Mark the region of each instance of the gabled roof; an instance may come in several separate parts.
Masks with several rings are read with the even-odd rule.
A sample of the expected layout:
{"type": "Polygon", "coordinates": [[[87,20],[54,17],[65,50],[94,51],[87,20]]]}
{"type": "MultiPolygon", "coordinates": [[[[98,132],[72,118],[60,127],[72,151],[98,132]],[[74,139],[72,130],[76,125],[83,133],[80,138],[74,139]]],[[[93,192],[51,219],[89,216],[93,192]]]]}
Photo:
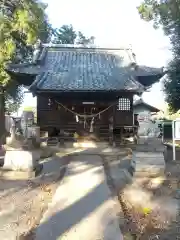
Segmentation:
{"type": "Polygon", "coordinates": [[[141,66],[137,66],[135,71],[136,75],[138,81],[147,88],[150,87],[159,80],[165,75],[165,71],[164,73],[163,68],[147,67],[148,66],[139,65],[141,66]]]}
{"type": "Polygon", "coordinates": [[[161,111],[161,110],[153,106],[148,104],[149,103],[144,102],[142,98],[141,98],[137,100],[133,103],[134,108],[135,107],[144,105],[142,106],[144,106],[150,110],[152,112],[157,112],[161,111]]]}
{"type": "Polygon", "coordinates": [[[132,60],[128,49],[117,49],[93,48],[71,45],[44,45],[42,49],[39,53],[35,62],[28,64],[11,65],[7,68],[9,73],[36,76],[36,80],[31,84],[30,89],[46,91],[50,90],[61,91],[106,91],[122,90],[138,92],[144,92],[144,87],[140,81],[139,82],[137,77],[148,76],[147,71],[144,67],[138,67],[136,71],[131,67],[132,60]]]}

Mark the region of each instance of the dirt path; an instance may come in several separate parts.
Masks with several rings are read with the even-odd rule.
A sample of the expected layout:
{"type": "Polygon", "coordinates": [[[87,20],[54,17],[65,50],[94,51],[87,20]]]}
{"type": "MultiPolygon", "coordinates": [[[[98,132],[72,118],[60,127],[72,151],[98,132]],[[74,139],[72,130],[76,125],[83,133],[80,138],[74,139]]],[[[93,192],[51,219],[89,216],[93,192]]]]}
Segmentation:
{"type": "Polygon", "coordinates": [[[112,196],[108,186],[107,185],[101,158],[96,155],[80,155],[71,157],[71,162],[68,166],[65,178],[58,188],[53,198],[52,204],[44,216],[44,217],[36,231],[36,240],[64,239],[71,240],[79,239],[93,240],[97,239],[100,240],[121,240],[122,236],[119,227],[119,223],[116,214],[116,201],[112,196]]]}

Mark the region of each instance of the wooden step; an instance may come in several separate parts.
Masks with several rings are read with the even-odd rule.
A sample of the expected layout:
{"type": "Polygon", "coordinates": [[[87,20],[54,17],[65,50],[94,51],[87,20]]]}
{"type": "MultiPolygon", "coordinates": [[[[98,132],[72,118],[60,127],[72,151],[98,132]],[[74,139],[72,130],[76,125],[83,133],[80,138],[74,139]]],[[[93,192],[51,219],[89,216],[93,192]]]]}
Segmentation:
{"type": "Polygon", "coordinates": [[[47,145],[50,146],[54,146],[58,144],[59,142],[59,141],[58,137],[50,137],[52,138],[48,138],[47,141],[47,145]]]}

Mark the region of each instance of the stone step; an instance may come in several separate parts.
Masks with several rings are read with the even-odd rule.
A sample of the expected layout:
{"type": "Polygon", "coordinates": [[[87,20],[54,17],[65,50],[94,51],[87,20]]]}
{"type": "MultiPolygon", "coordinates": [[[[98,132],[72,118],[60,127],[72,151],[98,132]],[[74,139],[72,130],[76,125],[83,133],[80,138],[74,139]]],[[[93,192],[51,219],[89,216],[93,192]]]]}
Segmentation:
{"type": "Polygon", "coordinates": [[[135,171],[133,175],[134,178],[140,178],[149,177],[147,178],[155,177],[164,176],[164,169],[159,169],[159,170],[151,172],[139,171],[135,171]]]}
{"type": "Polygon", "coordinates": [[[58,138],[54,137],[55,138],[48,138],[47,141],[47,145],[49,146],[53,146],[58,144],[59,142],[58,138]]]}
{"type": "Polygon", "coordinates": [[[165,167],[165,163],[164,159],[163,154],[162,152],[140,152],[136,151],[134,152],[133,153],[133,157],[135,164],[135,171],[134,176],[137,177],[146,177],[161,176],[163,173],[164,175],[165,167]]]}
{"type": "Polygon", "coordinates": [[[158,151],[158,153],[154,152],[148,152],[150,153],[145,152],[141,152],[137,151],[139,152],[135,151],[134,154],[134,156],[142,158],[142,157],[146,158],[150,158],[155,157],[155,158],[159,157],[163,157],[163,153],[159,153],[158,151]]]}

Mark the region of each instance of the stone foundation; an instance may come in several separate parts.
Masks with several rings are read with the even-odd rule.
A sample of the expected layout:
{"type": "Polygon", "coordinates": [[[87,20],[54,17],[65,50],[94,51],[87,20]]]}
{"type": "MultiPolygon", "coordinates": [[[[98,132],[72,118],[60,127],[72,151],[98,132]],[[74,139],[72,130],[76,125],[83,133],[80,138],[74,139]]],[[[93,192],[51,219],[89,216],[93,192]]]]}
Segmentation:
{"type": "Polygon", "coordinates": [[[9,170],[2,168],[0,168],[0,179],[11,180],[26,180],[37,177],[41,172],[43,168],[43,166],[44,165],[40,164],[38,165],[37,165],[35,169],[32,170],[34,171],[17,171],[9,170]]]}
{"type": "MultiPolygon", "coordinates": [[[[163,153],[164,157],[164,161],[166,162],[170,162],[173,161],[173,149],[172,145],[167,145],[165,148],[164,152],[163,153]]],[[[180,161],[180,148],[177,148],[176,146],[176,161],[180,161]]]]}
{"type": "Polygon", "coordinates": [[[37,176],[40,171],[41,173],[42,167],[38,161],[40,158],[40,151],[38,150],[32,150],[32,151],[17,149],[7,149],[6,152],[4,159],[4,164],[2,168],[0,168],[0,178],[7,179],[27,179],[32,178],[37,176]]]}
{"type": "Polygon", "coordinates": [[[4,164],[3,168],[7,170],[22,171],[33,171],[36,166],[38,165],[38,161],[40,158],[40,152],[37,150],[32,151],[20,150],[12,149],[14,150],[7,150],[5,156],[4,160],[4,164]]]}

